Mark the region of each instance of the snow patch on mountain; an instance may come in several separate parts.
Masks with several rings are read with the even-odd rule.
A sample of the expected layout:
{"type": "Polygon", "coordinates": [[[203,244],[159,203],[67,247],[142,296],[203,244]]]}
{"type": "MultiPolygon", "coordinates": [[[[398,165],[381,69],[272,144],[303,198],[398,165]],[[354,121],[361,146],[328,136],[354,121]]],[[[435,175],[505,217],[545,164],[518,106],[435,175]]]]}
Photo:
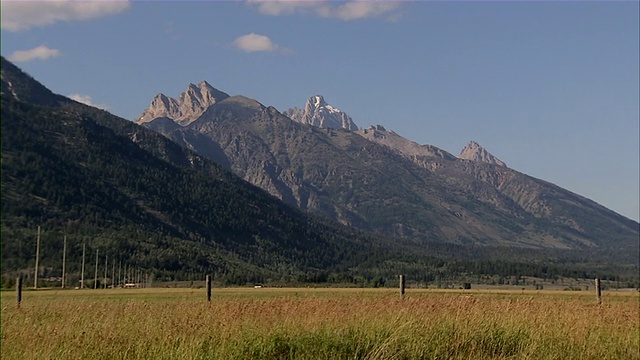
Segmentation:
{"type": "Polygon", "coordinates": [[[351,131],[357,131],[358,127],[353,121],[351,117],[339,109],[327,103],[322,95],[316,95],[309,98],[306,103],[304,109],[294,108],[286,110],[283,114],[295,121],[305,124],[323,128],[345,129],[351,131]]]}

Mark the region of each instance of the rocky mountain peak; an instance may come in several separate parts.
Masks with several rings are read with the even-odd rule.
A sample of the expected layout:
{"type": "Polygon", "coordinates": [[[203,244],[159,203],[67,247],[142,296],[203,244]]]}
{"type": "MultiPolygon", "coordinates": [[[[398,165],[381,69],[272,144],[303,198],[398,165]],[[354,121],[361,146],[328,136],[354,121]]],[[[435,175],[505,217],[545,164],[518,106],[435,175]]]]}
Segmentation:
{"type": "Polygon", "coordinates": [[[149,106],[135,122],[139,124],[150,122],[158,118],[165,117],[171,119],[180,125],[185,126],[196,120],[207,108],[216,103],[229,97],[229,95],[216,89],[204,80],[197,85],[190,83],[185,91],[181,93],[178,99],[171,98],[163,94],[156,95],[149,106]]]}
{"type": "Polygon", "coordinates": [[[321,107],[322,106],[326,106],[327,104],[325,101],[323,96],[321,95],[316,95],[312,97],[307,101],[307,104],[309,104],[313,103],[314,107],[317,108],[321,107]]]}
{"type": "Polygon", "coordinates": [[[358,127],[353,121],[351,117],[339,109],[327,103],[322,95],[314,95],[307,100],[304,109],[294,108],[285,111],[284,114],[293,120],[301,123],[323,128],[340,128],[352,131],[357,131],[358,127]]]}
{"type": "Polygon", "coordinates": [[[508,167],[505,163],[490,153],[476,142],[471,140],[461,151],[457,158],[486,163],[501,166],[508,167]]]}
{"type": "Polygon", "coordinates": [[[176,111],[178,107],[177,100],[170,98],[165,95],[160,93],[152,99],[151,106],[159,110],[161,109],[168,112],[176,111]]]}
{"type": "Polygon", "coordinates": [[[221,92],[213,87],[205,81],[201,81],[197,86],[200,91],[201,96],[202,100],[206,103],[214,103],[223,99],[229,97],[226,93],[221,92]]]}

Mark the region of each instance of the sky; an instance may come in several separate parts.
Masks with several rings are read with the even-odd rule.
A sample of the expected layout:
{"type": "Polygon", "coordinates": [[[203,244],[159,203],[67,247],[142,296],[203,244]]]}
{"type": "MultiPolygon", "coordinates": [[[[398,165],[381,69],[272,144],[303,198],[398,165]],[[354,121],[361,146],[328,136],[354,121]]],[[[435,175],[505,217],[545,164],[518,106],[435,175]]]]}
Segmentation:
{"type": "Polygon", "coordinates": [[[636,221],[640,220],[640,13],[639,2],[554,2],[320,1],[53,1],[1,1],[1,54],[56,93],[99,107],[130,120],[137,118],[159,92],[176,98],[189,84],[204,81],[231,95],[244,95],[283,111],[294,106],[302,107],[308,98],[320,93],[328,103],[348,113],[360,128],[378,124],[420,144],[432,144],[456,155],[472,139],[516,170],[550,182],[584,196],[636,221]]]}

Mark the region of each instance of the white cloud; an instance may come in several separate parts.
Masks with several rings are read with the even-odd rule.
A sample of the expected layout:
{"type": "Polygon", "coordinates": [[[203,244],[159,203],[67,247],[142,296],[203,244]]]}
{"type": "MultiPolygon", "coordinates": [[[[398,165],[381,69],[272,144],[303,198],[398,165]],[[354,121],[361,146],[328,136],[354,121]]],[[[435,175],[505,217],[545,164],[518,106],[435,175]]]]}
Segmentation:
{"type": "Polygon", "coordinates": [[[106,1],[56,0],[58,1],[27,1],[3,0],[0,4],[0,20],[1,28],[11,31],[15,31],[26,30],[32,27],[50,25],[62,21],[72,21],[87,20],[118,13],[130,8],[130,2],[126,0],[106,1]]]}
{"type": "Polygon", "coordinates": [[[105,110],[108,110],[108,106],[100,104],[95,104],[90,96],[81,94],[70,94],[72,95],[68,95],[68,98],[84,104],[90,106],[105,110]]]}
{"type": "Polygon", "coordinates": [[[243,35],[235,39],[234,46],[246,52],[272,52],[278,50],[279,46],[275,45],[270,38],[266,36],[253,33],[249,34],[243,35]]]}
{"type": "Polygon", "coordinates": [[[35,48],[28,50],[23,50],[15,51],[9,56],[9,60],[16,62],[25,62],[30,61],[35,59],[44,60],[49,58],[56,57],[61,55],[60,51],[56,49],[52,49],[42,45],[35,48]]]}
{"type": "Polygon", "coordinates": [[[247,0],[248,3],[258,7],[259,11],[264,14],[276,16],[285,14],[302,13],[308,13],[310,12],[322,17],[335,18],[347,21],[365,18],[376,17],[386,14],[390,14],[390,20],[397,20],[399,15],[393,11],[400,7],[400,3],[396,1],[358,1],[336,2],[324,0],[320,1],[310,1],[268,0],[247,0]]]}
{"type": "Polygon", "coordinates": [[[351,20],[372,17],[376,17],[394,10],[397,9],[399,4],[395,2],[387,2],[379,1],[373,2],[355,1],[345,3],[334,10],[332,15],[342,20],[351,20]]]}
{"type": "Polygon", "coordinates": [[[310,10],[316,12],[323,7],[327,7],[326,3],[322,1],[298,1],[254,0],[248,0],[248,3],[256,5],[261,13],[275,16],[283,14],[291,14],[300,11],[304,12],[310,10]]]}

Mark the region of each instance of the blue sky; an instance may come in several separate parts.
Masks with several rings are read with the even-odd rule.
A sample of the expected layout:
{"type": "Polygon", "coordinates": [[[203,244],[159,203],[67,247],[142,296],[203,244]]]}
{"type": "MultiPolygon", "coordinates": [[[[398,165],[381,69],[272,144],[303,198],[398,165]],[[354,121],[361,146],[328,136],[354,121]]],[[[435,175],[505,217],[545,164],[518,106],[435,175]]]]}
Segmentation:
{"type": "Polygon", "coordinates": [[[435,145],[455,154],[470,140],[477,141],[512,168],[553,183],[587,197],[634,220],[640,219],[640,163],[639,2],[294,2],[264,1],[208,2],[124,1],[96,2],[68,1],[51,2],[1,1],[1,53],[53,91],[97,105],[127,119],[136,119],[159,91],[175,98],[190,84],[205,80],[231,95],[242,94],[283,111],[294,106],[302,106],[308,97],[321,93],[329,103],[350,114],[360,128],[377,123],[419,143],[435,145]]]}

